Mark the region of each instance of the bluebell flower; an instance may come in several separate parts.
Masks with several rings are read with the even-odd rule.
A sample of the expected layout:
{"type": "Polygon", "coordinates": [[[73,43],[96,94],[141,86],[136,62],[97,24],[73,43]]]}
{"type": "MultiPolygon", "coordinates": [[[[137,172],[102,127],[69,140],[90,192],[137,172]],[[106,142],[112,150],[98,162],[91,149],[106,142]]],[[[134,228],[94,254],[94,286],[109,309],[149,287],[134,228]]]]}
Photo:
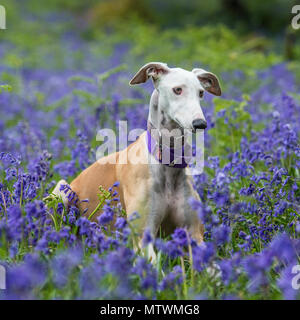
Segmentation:
{"type": "Polygon", "coordinates": [[[142,245],[144,247],[145,247],[153,241],[150,231],[148,228],[146,228],[143,234],[142,245]]]}
{"type": "Polygon", "coordinates": [[[116,220],[115,227],[120,230],[124,229],[127,224],[127,223],[126,219],[122,217],[118,217],[116,220]]]}
{"type": "Polygon", "coordinates": [[[189,239],[186,230],[181,228],[177,228],[172,235],[172,238],[173,240],[178,246],[183,247],[187,246],[189,243],[189,239]]]}
{"type": "Polygon", "coordinates": [[[97,220],[100,225],[104,225],[109,223],[113,221],[114,217],[114,210],[109,205],[105,204],[103,207],[103,211],[99,217],[98,216],[97,220]]]}
{"type": "Polygon", "coordinates": [[[192,248],[193,259],[193,263],[194,269],[200,272],[204,269],[205,265],[206,265],[214,258],[215,254],[215,249],[213,243],[209,242],[200,245],[192,248]]]}
{"type": "Polygon", "coordinates": [[[285,267],[282,271],[280,277],[277,281],[278,287],[281,289],[284,299],[289,300],[295,300],[300,298],[300,294],[299,289],[297,289],[298,284],[299,286],[299,281],[297,281],[297,274],[299,274],[299,272],[296,264],[290,264],[285,267]]]}
{"type": "Polygon", "coordinates": [[[229,226],[223,225],[221,225],[213,229],[212,234],[212,238],[214,242],[218,245],[222,245],[228,242],[230,239],[231,228],[229,226]]]}

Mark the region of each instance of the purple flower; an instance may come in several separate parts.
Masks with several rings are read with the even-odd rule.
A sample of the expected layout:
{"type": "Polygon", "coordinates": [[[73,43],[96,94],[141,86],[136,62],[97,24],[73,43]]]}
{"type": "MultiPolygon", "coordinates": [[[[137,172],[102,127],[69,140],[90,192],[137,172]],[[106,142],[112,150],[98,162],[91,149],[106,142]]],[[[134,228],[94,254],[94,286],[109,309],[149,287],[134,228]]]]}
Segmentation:
{"type": "Polygon", "coordinates": [[[28,254],[20,265],[13,266],[7,268],[7,281],[6,285],[7,289],[5,292],[5,297],[8,299],[32,299],[36,298],[35,293],[38,288],[42,287],[46,280],[48,270],[46,265],[42,262],[40,260],[37,255],[33,254],[34,255],[28,254]]]}
{"type": "Polygon", "coordinates": [[[284,233],[275,237],[269,247],[272,252],[273,255],[280,261],[286,264],[291,264],[296,262],[297,260],[297,256],[294,244],[287,234],[284,233]]]}
{"type": "Polygon", "coordinates": [[[127,224],[127,223],[126,219],[122,217],[118,217],[115,224],[115,227],[120,230],[124,229],[127,224]]]}
{"type": "Polygon", "coordinates": [[[213,229],[212,234],[212,238],[214,242],[218,245],[223,245],[223,244],[228,242],[230,238],[231,229],[229,226],[223,225],[221,225],[213,229]]]}
{"type": "Polygon", "coordinates": [[[80,296],[81,299],[93,299],[100,298],[103,294],[103,296],[107,293],[107,289],[100,286],[100,282],[104,274],[100,266],[97,261],[95,261],[89,265],[81,270],[79,276],[79,285],[81,293],[80,296]]]}
{"type": "Polygon", "coordinates": [[[192,198],[189,202],[193,210],[197,211],[199,219],[204,223],[208,222],[211,219],[212,213],[210,206],[208,206],[192,198]]]}
{"type": "Polygon", "coordinates": [[[268,285],[268,280],[267,273],[271,266],[273,262],[273,258],[271,250],[266,250],[256,255],[250,256],[245,258],[243,262],[243,266],[247,273],[250,281],[248,287],[251,292],[257,292],[260,287],[268,285]]]}
{"type": "Polygon", "coordinates": [[[150,288],[154,290],[156,290],[157,286],[157,276],[156,271],[153,267],[152,264],[148,263],[147,262],[144,258],[140,257],[138,257],[136,261],[135,265],[132,270],[132,274],[138,275],[141,282],[141,288],[145,290],[149,289],[150,288]]]}
{"type": "Polygon", "coordinates": [[[143,232],[142,246],[145,247],[153,241],[151,234],[149,229],[147,229],[149,228],[145,229],[144,234],[143,232]]]}
{"type": "Polygon", "coordinates": [[[104,225],[110,223],[114,218],[114,211],[109,205],[105,204],[103,207],[103,212],[97,219],[97,220],[100,225],[104,225]]]}
{"type": "Polygon", "coordinates": [[[192,249],[193,257],[193,263],[195,270],[201,272],[208,263],[212,260],[215,255],[215,249],[213,243],[209,242],[205,243],[202,243],[202,244],[198,246],[194,246],[192,249]]]}
{"type": "Polygon", "coordinates": [[[168,289],[174,290],[174,289],[176,285],[180,285],[183,282],[182,271],[181,267],[177,265],[177,266],[174,267],[173,270],[164,277],[159,285],[160,290],[163,290],[161,291],[168,289]]]}
{"type": "Polygon", "coordinates": [[[177,228],[172,235],[172,238],[173,240],[178,246],[183,247],[187,246],[189,243],[188,236],[186,230],[185,230],[181,228],[177,228]]]}
{"type": "Polygon", "coordinates": [[[73,206],[71,206],[69,210],[68,215],[67,214],[69,224],[73,225],[74,224],[76,223],[76,220],[79,215],[79,209],[77,207],[73,206]]]}
{"type": "Polygon", "coordinates": [[[79,234],[82,235],[89,237],[91,235],[92,229],[92,224],[88,219],[84,217],[80,217],[77,221],[75,225],[79,227],[79,234]]]}
{"type": "Polygon", "coordinates": [[[277,282],[278,286],[281,290],[285,299],[290,300],[294,300],[300,297],[300,283],[299,276],[300,270],[299,265],[295,265],[291,264],[286,267],[282,272],[277,282]]]}
{"type": "Polygon", "coordinates": [[[51,263],[51,269],[53,277],[53,281],[55,285],[59,288],[61,288],[66,285],[73,270],[73,269],[79,265],[81,261],[83,256],[83,253],[81,248],[72,248],[70,249],[57,254],[52,260],[51,263]]]}
{"type": "Polygon", "coordinates": [[[134,255],[132,251],[128,248],[124,247],[121,247],[116,250],[107,254],[105,261],[105,268],[106,272],[114,274],[115,276],[122,277],[126,275],[130,271],[131,267],[131,262],[133,258],[134,255]]]}

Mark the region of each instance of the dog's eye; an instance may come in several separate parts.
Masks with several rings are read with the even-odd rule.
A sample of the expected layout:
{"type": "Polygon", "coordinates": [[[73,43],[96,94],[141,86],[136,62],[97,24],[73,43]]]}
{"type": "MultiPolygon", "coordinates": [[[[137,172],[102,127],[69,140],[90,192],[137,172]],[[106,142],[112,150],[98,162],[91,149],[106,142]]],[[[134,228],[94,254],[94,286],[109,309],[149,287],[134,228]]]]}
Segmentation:
{"type": "Polygon", "coordinates": [[[176,87],[178,88],[173,88],[173,92],[177,95],[180,95],[182,92],[182,88],[180,87],[176,87]]]}
{"type": "Polygon", "coordinates": [[[199,97],[202,98],[203,98],[204,94],[204,91],[200,90],[202,91],[199,91],[199,97]]]}

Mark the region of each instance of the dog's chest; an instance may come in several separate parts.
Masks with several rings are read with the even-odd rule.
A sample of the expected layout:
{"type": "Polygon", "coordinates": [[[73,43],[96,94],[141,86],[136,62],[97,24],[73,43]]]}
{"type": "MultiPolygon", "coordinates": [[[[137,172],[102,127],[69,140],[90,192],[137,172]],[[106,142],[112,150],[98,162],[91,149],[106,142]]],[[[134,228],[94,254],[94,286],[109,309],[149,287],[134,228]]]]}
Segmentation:
{"type": "Polygon", "coordinates": [[[154,197],[153,201],[157,201],[160,209],[162,211],[166,214],[168,212],[175,216],[179,213],[183,211],[186,202],[185,200],[188,195],[186,184],[187,184],[186,177],[184,170],[180,169],[172,168],[166,166],[160,165],[155,171],[152,188],[153,188],[154,197]]]}

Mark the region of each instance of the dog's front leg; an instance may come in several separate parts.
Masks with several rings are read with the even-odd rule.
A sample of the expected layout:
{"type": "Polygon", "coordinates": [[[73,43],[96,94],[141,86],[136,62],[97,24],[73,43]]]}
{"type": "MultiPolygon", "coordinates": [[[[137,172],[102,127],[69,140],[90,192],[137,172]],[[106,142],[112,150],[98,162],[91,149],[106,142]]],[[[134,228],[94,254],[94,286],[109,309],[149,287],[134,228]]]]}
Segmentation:
{"type": "Polygon", "coordinates": [[[196,213],[192,212],[191,214],[194,216],[192,221],[194,222],[190,224],[188,228],[188,231],[193,239],[199,244],[203,242],[204,231],[204,227],[199,218],[198,218],[196,213]]]}
{"type": "MultiPolygon", "coordinates": [[[[196,212],[191,208],[189,203],[188,202],[186,210],[184,211],[188,212],[188,231],[191,235],[192,238],[196,240],[199,245],[202,241],[203,243],[204,235],[204,226],[202,222],[198,216],[197,212],[196,212]]],[[[198,193],[193,189],[191,185],[190,184],[190,188],[191,196],[194,198],[199,201],[201,201],[198,193]]]]}
{"type": "Polygon", "coordinates": [[[163,198],[156,192],[152,190],[148,208],[148,213],[144,230],[143,239],[141,240],[141,244],[146,252],[146,256],[152,263],[156,263],[157,259],[153,244],[154,241],[158,233],[163,221],[165,217],[165,213],[167,212],[165,203],[163,198]],[[147,241],[147,237],[151,237],[151,241],[147,241]],[[146,243],[146,247],[142,240],[146,243]]]}

